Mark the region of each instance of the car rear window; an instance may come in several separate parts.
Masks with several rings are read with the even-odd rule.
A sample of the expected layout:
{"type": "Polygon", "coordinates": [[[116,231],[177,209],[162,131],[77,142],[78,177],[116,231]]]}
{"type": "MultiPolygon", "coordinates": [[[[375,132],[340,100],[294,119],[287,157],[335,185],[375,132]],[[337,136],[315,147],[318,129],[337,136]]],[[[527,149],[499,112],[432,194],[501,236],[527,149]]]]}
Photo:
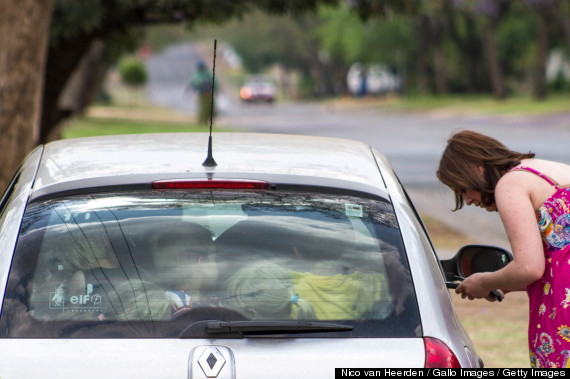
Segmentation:
{"type": "MultiPolygon", "coordinates": [[[[0,333],[8,337],[123,338],[176,337],[191,325],[204,320],[238,321],[245,320],[273,321],[296,320],[333,322],[353,326],[353,331],[308,333],[302,337],[410,337],[420,334],[418,310],[411,278],[392,204],[382,199],[292,191],[148,191],[71,196],[33,203],[26,210],[10,274],[0,320],[0,333]]],[[[192,332],[183,335],[192,338],[192,332]]]]}

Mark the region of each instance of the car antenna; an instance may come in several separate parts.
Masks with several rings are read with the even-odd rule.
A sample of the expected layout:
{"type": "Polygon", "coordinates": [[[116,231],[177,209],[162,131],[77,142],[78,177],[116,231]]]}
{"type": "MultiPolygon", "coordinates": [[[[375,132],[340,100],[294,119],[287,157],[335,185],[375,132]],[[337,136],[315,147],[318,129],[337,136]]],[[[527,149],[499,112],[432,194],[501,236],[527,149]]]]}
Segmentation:
{"type": "Polygon", "coordinates": [[[213,167],[217,166],[217,164],[213,157],[212,150],[212,127],[214,107],[215,72],[217,40],[215,38],[214,43],[214,49],[213,66],[212,81],[211,98],[210,121],[209,130],[208,149],[207,156],[206,160],[202,164],[202,166],[207,167],[213,167]]]}

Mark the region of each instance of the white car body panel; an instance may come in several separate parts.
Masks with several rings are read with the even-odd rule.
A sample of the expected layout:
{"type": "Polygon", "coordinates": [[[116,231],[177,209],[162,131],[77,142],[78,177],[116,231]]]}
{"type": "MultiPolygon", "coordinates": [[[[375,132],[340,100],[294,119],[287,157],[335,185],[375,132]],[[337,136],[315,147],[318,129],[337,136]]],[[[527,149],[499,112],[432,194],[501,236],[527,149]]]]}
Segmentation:
{"type": "Polygon", "coordinates": [[[217,378],[268,378],[268,372],[272,373],[270,377],[274,379],[299,377],[320,379],[334,377],[335,368],[373,367],[386,367],[397,368],[423,366],[423,361],[417,358],[423,355],[424,347],[421,339],[325,339],[295,339],[196,340],[160,339],[146,340],[66,339],[60,340],[34,340],[32,346],[29,340],[0,340],[0,351],[12,353],[0,355],[0,374],[3,379],[45,379],[49,378],[66,379],[98,379],[102,378],[141,379],[167,378],[172,379],[201,379],[207,377],[199,367],[189,368],[194,349],[204,346],[227,347],[233,352],[234,362],[226,361],[217,378]]]}
{"type": "Polygon", "coordinates": [[[46,146],[45,155],[49,157],[40,170],[34,186],[35,190],[58,183],[90,178],[144,174],[178,175],[182,172],[194,177],[196,173],[215,172],[295,175],[352,181],[382,188],[384,184],[372,157],[369,146],[357,142],[339,145],[339,140],[334,138],[318,138],[319,144],[314,144],[315,138],[298,136],[228,133],[220,133],[213,136],[213,154],[218,166],[214,168],[206,168],[201,165],[206,157],[208,138],[207,134],[141,135],[128,135],[116,137],[111,144],[103,140],[90,138],[78,139],[71,142],[67,140],[58,141],[46,146]]]}

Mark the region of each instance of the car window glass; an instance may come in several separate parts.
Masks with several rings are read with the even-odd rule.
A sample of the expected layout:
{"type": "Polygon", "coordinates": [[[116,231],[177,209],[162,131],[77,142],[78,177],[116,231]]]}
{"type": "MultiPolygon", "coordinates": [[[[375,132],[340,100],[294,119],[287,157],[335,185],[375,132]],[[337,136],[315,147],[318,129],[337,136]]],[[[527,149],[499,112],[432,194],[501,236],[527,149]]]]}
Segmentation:
{"type": "Polygon", "coordinates": [[[39,202],[27,207],[0,321],[0,331],[9,336],[43,337],[56,336],[100,337],[112,333],[133,337],[173,337],[190,322],[222,318],[229,320],[304,320],[337,321],[354,325],[354,330],[346,337],[413,336],[418,335],[419,319],[413,286],[392,205],[384,200],[307,192],[253,191],[143,191],[129,194],[120,193],[81,195],[39,202]]]}

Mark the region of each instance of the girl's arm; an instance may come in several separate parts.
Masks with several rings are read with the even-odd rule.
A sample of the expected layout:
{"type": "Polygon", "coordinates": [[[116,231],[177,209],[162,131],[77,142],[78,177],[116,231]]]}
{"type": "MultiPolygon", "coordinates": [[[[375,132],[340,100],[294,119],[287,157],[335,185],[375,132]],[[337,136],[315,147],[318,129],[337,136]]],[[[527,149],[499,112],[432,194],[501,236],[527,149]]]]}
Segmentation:
{"type": "Polygon", "coordinates": [[[533,205],[531,201],[531,192],[535,182],[519,175],[505,175],[499,182],[495,190],[496,205],[505,228],[511,247],[514,260],[504,268],[496,272],[475,274],[466,279],[455,291],[465,298],[486,298],[492,289],[500,289],[511,291],[520,290],[542,277],[545,265],[543,248],[533,205]]]}

